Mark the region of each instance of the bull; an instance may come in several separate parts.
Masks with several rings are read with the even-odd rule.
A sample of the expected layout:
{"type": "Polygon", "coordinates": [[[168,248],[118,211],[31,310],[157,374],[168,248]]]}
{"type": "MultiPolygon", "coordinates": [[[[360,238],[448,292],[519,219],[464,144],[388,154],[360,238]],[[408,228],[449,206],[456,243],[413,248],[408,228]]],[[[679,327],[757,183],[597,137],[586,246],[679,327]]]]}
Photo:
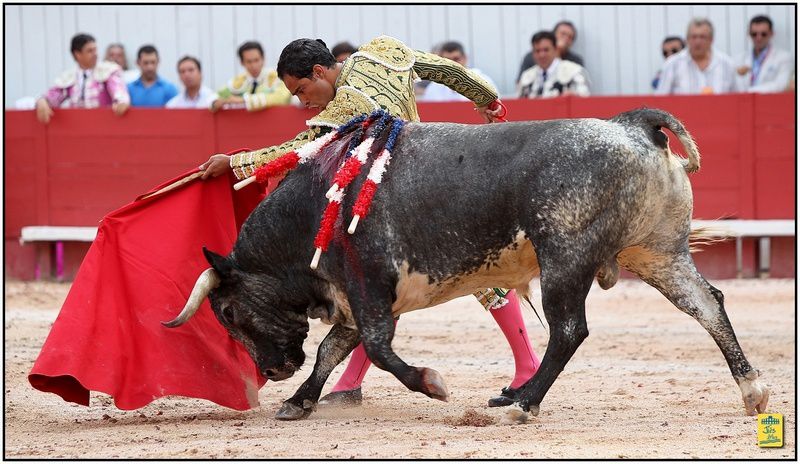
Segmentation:
{"type": "MultiPolygon", "coordinates": [[[[207,295],[218,321],[245,346],[263,375],[274,382],[291,377],[304,362],[303,342],[309,329],[308,318],[317,318],[333,326],[320,345],[312,374],[279,409],[276,419],[292,420],[307,417],[314,409],[328,375],[361,340],[373,364],[392,373],[407,388],[444,401],[449,395],[442,377],[433,369],[407,365],[393,350],[394,318],[405,312],[433,306],[484,287],[503,286],[528,295],[530,280],[540,273],[542,303],[551,336],[539,371],[523,386],[518,401],[506,411],[506,418],[519,423],[538,413],[542,399],[588,333],[584,302],[595,276],[606,289],[614,284],[620,265],[660,291],[675,306],[698,321],[717,343],[741,391],[747,415],[765,411],[769,393],[742,351],[724,309],[723,294],[699,274],[690,255],[692,193],[687,173],[697,171],[701,159],[691,135],[675,117],[658,109],[638,109],[608,119],[572,119],[479,126],[443,123],[409,123],[399,137],[390,169],[373,202],[371,213],[354,236],[344,234],[341,216],[333,244],[316,270],[307,266],[312,245],[330,181],[322,162],[305,164],[294,171],[250,214],[231,253],[225,257],[204,249],[210,268],[200,277],[185,308],[168,326],[177,326],[189,319],[207,295]],[[663,127],[672,131],[685,148],[687,159],[671,153],[663,127]]],[[[345,217],[350,213],[352,195],[341,205],[345,217]]]]}

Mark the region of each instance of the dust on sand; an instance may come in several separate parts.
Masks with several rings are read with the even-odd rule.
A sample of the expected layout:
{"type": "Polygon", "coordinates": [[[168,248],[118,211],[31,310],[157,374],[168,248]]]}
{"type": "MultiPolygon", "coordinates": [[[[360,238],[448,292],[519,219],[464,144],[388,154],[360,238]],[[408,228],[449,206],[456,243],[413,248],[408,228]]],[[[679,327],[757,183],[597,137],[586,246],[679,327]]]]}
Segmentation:
{"type": "MultiPolygon", "coordinates": [[[[470,296],[434,308],[403,315],[393,346],[408,364],[435,368],[445,377],[452,397],[447,404],[407,390],[389,374],[373,367],[364,382],[364,405],[349,409],[321,409],[302,422],[278,422],[272,416],[310,372],[316,347],[329,329],[314,320],[305,348],[309,357],[303,370],[284,382],[266,384],[259,393],[260,407],[242,413],[202,400],[174,397],[160,399],[137,411],[117,411],[106,394],[93,392],[89,408],[65,402],[55,395],[33,390],[26,378],[69,289],[67,284],[6,282],[5,304],[5,456],[12,458],[581,458],[751,458],[782,459],[795,457],[795,283],[790,280],[734,280],[712,282],[724,292],[729,317],[745,352],[771,390],[769,411],[785,414],[785,447],[776,450],[756,447],[756,419],[745,415],[740,393],[717,346],[697,322],[673,307],[661,294],[641,282],[623,281],[607,292],[593,286],[587,301],[587,316],[590,334],[545,397],[538,416],[521,425],[501,426],[502,408],[486,408],[486,401],[510,381],[514,365],[508,346],[491,318],[470,296]]],[[[530,309],[524,309],[530,337],[540,357],[544,352],[548,335],[530,309]]],[[[344,368],[340,365],[327,383],[326,393],[344,368]]],[[[540,312],[538,282],[534,282],[534,303],[540,312]]]]}

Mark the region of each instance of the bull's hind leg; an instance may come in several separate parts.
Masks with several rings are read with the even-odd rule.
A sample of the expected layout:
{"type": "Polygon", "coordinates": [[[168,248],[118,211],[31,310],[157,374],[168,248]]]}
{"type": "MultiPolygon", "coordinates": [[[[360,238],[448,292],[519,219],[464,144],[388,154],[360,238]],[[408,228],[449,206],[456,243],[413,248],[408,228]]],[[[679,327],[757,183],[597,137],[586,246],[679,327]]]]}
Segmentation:
{"type": "Polygon", "coordinates": [[[300,387],[291,398],[285,401],[274,418],[281,420],[293,420],[305,418],[313,411],[326,381],[333,369],[346,358],[347,354],[351,352],[357,345],[359,341],[359,332],[338,324],[334,325],[319,347],[314,368],[311,375],[300,387]]]}
{"type": "Polygon", "coordinates": [[[538,414],[540,404],[549,389],[588,334],[588,329],[585,316],[585,300],[595,274],[594,267],[570,258],[548,259],[544,253],[540,254],[541,273],[541,284],[543,311],[550,327],[550,337],[547,348],[538,371],[522,388],[517,403],[508,407],[503,423],[518,423],[527,421],[527,411],[534,415],[538,414]]]}
{"type": "Polygon", "coordinates": [[[674,305],[697,320],[712,337],[724,355],[730,370],[742,393],[746,412],[749,416],[765,411],[769,396],[769,391],[758,379],[760,373],[751,366],[742,351],[724,308],[724,298],[722,292],[711,285],[698,273],[688,252],[684,251],[674,255],[638,248],[620,253],[620,263],[665,295],[674,305]]]}

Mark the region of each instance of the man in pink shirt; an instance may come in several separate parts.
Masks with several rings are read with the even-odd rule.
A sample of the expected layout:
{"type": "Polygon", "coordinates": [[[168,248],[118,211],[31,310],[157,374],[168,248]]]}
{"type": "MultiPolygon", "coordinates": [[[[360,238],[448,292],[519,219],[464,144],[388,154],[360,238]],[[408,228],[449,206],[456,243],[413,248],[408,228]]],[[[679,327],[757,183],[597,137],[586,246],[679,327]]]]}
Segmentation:
{"type": "Polygon", "coordinates": [[[55,85],[36,101],[37,118],[43,123],[48,123],[53,114],[53,109],[62,106],[65,102],[67,107],[80,108],[94,108],[111,106],[114,113],[118,115],[124,114],[130,106],[130,100],[127,89],[122,76],[122,69],[115,63],[105,61],[98,64],[97,46],[94,38],[87,34],[78,34],[71,39],[71,52],[78,66],[74,69],[65,71],[55,81],[55,85]]]}

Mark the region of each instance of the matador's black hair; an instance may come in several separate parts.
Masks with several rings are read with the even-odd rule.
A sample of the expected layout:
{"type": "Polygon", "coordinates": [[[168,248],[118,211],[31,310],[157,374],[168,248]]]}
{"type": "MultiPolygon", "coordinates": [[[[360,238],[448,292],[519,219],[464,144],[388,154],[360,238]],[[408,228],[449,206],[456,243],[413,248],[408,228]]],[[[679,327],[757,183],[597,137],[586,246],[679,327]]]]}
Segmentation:
{"type": "Polygon", "coordinates": [[[277,66],[277,71],[279,78],[283,79],[286,74],[298,79],[307,78],[311,77],[313,66],[317,64],[330,68],[336,64],[336,60],[323,41],[304,38],[295,40],[288,44],[281,53],[277,66]]]}

